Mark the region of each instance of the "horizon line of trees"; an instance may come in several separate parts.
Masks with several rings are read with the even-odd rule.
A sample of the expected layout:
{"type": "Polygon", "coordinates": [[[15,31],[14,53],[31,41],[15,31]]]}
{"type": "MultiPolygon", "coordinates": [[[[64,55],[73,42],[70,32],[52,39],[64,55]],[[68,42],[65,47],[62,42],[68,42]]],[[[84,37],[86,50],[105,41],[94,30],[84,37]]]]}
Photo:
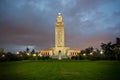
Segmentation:
{"type": "MultiPolygon", "coordinates": [[[[101,43],[100,47],[102,48],[98,49],[96,48],[95,50],[93,47],[89,47],[83,50],[81,50],[81,51],[78,55],[74,56],[71,56],[71,59],[76,60],[82,60],[86,59],[91,60],[120,60],[120,38],[116,38],[116,43],[114,44],[110,42],[108,43],[101,43]]],[[[15,54],[16,53],[13,53],[9,52],[5,53],[3,48],[0,48],[0,62],[8,61],[12,61],[27,60],[44,60],[51,59],[48,54],[48,56],[39,56],[38,52],[36,52],[33,48],[30,52],[30,49],[28,47],[24,50],[26,51],[20,51],[15,54]]]]}
{"type": "Polygon", "coordinates": [[[81,50],[80,54],[76,56],[73,56],[72,59],[76,59],[80,60],[84,59],[97,60],[120,60],[120,38],[116,38],[116,43],[114,44],[110,42],[106,43],[101,43],[100,47],[102,48],[98,49],[96,48],[95,50],[93,47],[89,47],[84,50],[81,50]]]}

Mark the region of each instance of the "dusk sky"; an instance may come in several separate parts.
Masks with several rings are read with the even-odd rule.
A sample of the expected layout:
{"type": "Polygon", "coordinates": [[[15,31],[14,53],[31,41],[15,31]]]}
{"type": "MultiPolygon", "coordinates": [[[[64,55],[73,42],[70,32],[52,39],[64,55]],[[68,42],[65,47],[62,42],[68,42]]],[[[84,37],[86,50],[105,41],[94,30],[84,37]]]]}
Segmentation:
{"type": "Polygon", "coordinates": [[[120,0],[0,0],[0,48],[4,48],[6,52],[10,51],[11,52],[21,51],[26,49],[27,46],[32,49],[38,50],[41,49],[48,49],[52,47],[54,47],[54,37],[55,23],[57,15],[57,13],[61,12],[63,17],[64,24],[65,30],[65,45],[71,48],[72,49],[84,49],[88,47],[92,46],[95,48],[100,48],[100,44],[103,42],[104,43],[112,42],[115,43],[115,39],[116,37],[120,37],[120,0]]]}

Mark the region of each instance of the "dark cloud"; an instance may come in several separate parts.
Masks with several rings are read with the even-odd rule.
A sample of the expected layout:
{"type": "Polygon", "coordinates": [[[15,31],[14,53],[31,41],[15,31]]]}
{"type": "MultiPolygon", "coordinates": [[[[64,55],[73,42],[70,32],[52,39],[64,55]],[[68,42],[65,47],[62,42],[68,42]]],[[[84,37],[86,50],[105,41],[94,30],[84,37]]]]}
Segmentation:
{"type": "Polygon", "coordinates": [[[119,29],[120,23],[119,19],[120,17],[119,12],[120,14],[120,9],[118,8],[120,1],[118,0],[51,0],[53,1],[45,0],[0,0],[0,47],[4,47],[7,51],[17,51],[23,49],[28,46],[32,46],[32,48],[38,49],[42,49],[49,48],[54,46],[54,32],[56,17],[58,12],[62,12],[64,22],[65,26],[65,42],[66,46],[69,46],[74,49],[83,49],[90,46],[99,47],[100,43],[103,42],[107,42],[112,41],[113,43],[116,37],[120,37],[120,33],[119,29]]]}

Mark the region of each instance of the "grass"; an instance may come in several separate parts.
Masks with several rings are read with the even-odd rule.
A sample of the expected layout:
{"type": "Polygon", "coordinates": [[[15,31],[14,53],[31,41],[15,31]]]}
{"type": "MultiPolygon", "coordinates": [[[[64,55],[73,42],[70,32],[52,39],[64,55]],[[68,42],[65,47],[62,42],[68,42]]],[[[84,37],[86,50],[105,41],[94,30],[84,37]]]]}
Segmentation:
{"type": "Polygon", "coordinates": [[[71,61],[66,60],[60,61],[55,60],[55,61],[50,60],[48,61],[24,61],[8,62],[0,63],[0,80],[120,80],[120,62],[118,61],[81,61],[71,61]]]}

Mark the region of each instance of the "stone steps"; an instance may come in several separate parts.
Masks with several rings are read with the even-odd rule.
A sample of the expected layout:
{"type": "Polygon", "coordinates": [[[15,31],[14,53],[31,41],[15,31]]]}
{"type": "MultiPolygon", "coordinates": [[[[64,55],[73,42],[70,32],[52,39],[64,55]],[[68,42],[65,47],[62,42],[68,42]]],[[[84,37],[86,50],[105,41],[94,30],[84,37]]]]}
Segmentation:
{"type": "MultiPolygon", "coordinates": [[[[52,58],[54,59],[58,59],[60,57],[57,55],[53,55],[52,58]]],[[[62,55],[61,58],[63,59],[67,59],[69,57],[62,55]]]]}

